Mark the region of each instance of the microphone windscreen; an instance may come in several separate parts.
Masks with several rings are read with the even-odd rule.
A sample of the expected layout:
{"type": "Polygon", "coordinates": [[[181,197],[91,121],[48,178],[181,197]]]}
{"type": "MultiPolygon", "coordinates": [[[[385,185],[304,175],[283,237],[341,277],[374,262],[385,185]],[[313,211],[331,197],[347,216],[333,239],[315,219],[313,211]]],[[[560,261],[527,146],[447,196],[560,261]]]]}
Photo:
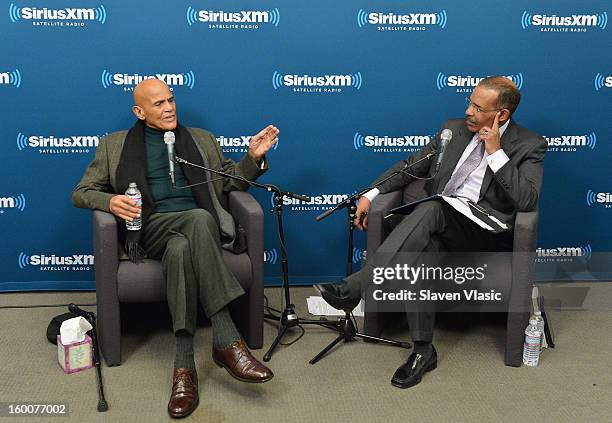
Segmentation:
{"type": "Polygon", "coordinates": [[[164,133],[164,142],[167,144],[174,144],[175,142],[175,135],[172,131],[168,131],[164,133]]]}
{"type": "Polygon", "coordinates": [[[452,131],[449,129],[444,129],[441,134],[441,139],[448,141],[452,138],[452,131]]]}

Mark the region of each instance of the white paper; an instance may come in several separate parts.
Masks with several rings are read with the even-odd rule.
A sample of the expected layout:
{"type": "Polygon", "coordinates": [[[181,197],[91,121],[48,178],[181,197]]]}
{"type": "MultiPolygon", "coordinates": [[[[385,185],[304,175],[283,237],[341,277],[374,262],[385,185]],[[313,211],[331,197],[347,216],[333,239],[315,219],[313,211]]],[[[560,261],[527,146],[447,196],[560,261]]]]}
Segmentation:
{"type": "Polygon", "coordinates": [[[62,344],[65,345],[83,341],[85,338],[86,332],[93,328],[91,324],[84,318],[80,316],[74,318],[66,320],[62,324],[60,328],[60,333],[62,344]]]}
{"type": "MultiPolygon", "coordinates": [[[[309,296],[307,300],[308,309],[310,314],[320,316],[343,316],[345,315],[344,311],[336,309],[332,307],[319,296],[309,296]]],[[[364,303],[362,299],[361,302],[355,307],[353,311],[353,315],[357,317],[363,317],[364,313],[364,303]]]]}
{"type": "Polygon", "coordinates": [[[467,217],[481,227],[490,231],[495,231],[492,227],[483,222],[475,216],[472,213],[469,206],[466,201],[459,197],[441,196],[445,201],[462,214],[467,217]]]}

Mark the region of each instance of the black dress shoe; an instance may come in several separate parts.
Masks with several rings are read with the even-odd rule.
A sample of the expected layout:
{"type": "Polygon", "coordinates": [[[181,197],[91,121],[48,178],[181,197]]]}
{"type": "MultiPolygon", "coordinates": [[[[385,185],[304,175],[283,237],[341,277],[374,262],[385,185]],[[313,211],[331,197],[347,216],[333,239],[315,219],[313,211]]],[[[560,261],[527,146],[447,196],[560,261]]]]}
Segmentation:
{"type": "Polygon", "coordinates": [[[427,358],[418,353],[412,353],[409,357],[406,363],[397,369],[391,381],[392,385],[401,388],[409,388],[421,382],[424,373],[433,370],[437,367],[437,353],[434,347],[432,345],[432,351],[427,358]]]}
{"type": "Polygon", "coordinates": [[[326,284],[315,284],[314,287],[320,294],[325,301],[335,309],[347,311],[351,311],[358,305],[361,300],[361,297],[354,298],[347,295],[342,295],[340,288],[341,284],[324,283],[326,284]]]}

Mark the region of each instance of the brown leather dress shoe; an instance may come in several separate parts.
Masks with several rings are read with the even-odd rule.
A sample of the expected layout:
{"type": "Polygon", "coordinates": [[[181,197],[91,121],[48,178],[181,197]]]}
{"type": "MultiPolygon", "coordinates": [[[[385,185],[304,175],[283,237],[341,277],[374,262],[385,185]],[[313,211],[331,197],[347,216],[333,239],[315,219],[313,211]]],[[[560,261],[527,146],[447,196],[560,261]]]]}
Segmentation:
{"type": "Polygon", "coordinates": [[[180,418],[190,415],[197,407],[199,402],[197,374],[195,370],[184,368],[175,368],[174,373],[172,391],[168,406],[168,412],[171,417],[180,418]]]}
{"type": "Polygon", "coordinates": [[[229,372],[231,376],[243,382],[256,383],[261,383],[269,381],[274,376],[272,371],[257,360],[251,353],[243,341],[239,340],[234,342],[227,348],[213,348],[213,360],[219,367],[223,367],[229,372]]]}

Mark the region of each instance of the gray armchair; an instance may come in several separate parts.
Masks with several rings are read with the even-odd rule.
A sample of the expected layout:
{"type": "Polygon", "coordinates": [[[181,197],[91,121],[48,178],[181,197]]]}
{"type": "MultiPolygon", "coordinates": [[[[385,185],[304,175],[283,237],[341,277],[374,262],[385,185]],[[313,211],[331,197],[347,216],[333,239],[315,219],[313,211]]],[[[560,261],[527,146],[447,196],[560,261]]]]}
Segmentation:
{"type": "MultiPolygon", "coordinates": [[[[96,209],[93,213],[93,233],[95,268],[98,335],[101,349],[108,366],[121,365],[121,346],[120,303],[139,303],[165,301],[166,297],[161,262],[147,259],[143,263],[135,264],[127,260],[118,260],[117,222],[114,216],[96,209]]],[[[263,262],[264,253],[263,240],[263,210],[250,193],[234,191],[229,194],[229,210],[233,217],[245,229],[247,238],[247,253],[236,254],[223,250],[223,258],[247,293],[229,305],[232,316],[249,347],[254,349],[261,348],[263,344],[263,262]]]]}
{"type": "MultiPolygon", "coordinates": [[[[524,339],[524,331],[528,323],[531,297],[537,235],[538,213],[537,211],[517,214],[514,227],[514,233],[513,252],[518,252],[526,254],[513,254],[511,258],[501,262],[496,261],[497,273],[503,275],[507,275],[507,279],[504,291],[509,294],[507,318],[505,354],[504,361],[506,365],[517,367],[521,365],[524,339]]],[[[367,250],[373,253],[380,245],[399,221],[401,217],[384,218],[392,208],[425,196],[424,185],[423,181],[414,181],[403,191],[397,191],[377,196],[370,209],[368,219],[367,250]]],[[[385,316],[391,313],[369,312],[366,302],[365,311],[364,332],[374,336],[380,336],[384,325],[385,316]]]]}

